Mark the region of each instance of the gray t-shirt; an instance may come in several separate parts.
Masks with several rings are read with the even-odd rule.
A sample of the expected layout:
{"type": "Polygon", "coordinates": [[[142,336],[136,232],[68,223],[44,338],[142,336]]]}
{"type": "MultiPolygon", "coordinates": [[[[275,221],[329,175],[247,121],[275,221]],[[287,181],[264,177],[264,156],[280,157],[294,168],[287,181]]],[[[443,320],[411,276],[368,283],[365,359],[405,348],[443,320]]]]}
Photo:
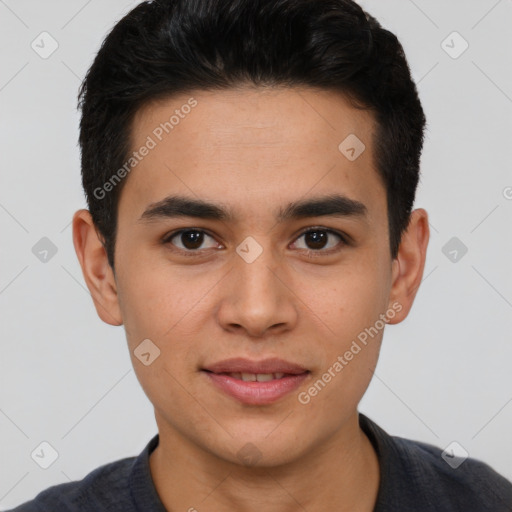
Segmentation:
{"type": "MultiPolygon", "coordinates": [[[[375,512],[512,512],[512,484],[484,463],[470,458],[465,460],[457,469],[453,469],[442,457],[440,448],[427,444],[389,435],[363,414],[359,414],[360,425],[371,441],[378,455],[380,467],[380,484],[375,512]]],[[[158,496],[150,474],[149,456],[159,443],[158,433],[149,442],[139,456],[122,459],[97,468],[80,481],[61,484],[49,488],[39,493],[35,499],[7,512],[89,512],[93,511],[124,512],[167,512],[158,496]]]]}

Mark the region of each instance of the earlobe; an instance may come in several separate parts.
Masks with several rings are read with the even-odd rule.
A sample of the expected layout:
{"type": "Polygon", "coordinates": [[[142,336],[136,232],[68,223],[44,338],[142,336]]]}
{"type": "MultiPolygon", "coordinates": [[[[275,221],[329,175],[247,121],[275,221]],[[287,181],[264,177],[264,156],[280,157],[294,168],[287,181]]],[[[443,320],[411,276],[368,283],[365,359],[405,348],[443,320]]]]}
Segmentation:
{"type": "Polygon", "coordinates": [[[394,324],[398,323],[406,318],[411,308],[418,290],[421,283],[425,264],[426,254],[429,238],[429,232],[428,213],[423,209],[417,209],[412,212],[407,230],[403,233],[397,256],[393,262],[392,277],[392,285],[389,302],[389,308],[395,303],[402,305],[400,311],[387,323],[394,324]]]}
{"type": "Polygon", "coordinates": [[[88,210],[82,209],[75,213],[73,219],[73,242],[86,284],[91,294],[97,313],[104,322],[115,326],[122,325],[122,318],[119,306],[116,283],[113,271],[109,264],[105,249],[88,210]]]}

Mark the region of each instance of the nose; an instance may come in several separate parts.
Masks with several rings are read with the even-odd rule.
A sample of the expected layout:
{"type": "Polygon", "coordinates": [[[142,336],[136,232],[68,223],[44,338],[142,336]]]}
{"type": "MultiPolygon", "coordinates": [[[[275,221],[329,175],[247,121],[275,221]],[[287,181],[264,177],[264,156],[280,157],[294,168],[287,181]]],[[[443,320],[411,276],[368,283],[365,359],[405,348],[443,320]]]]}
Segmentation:
{"type": "Polygon", "coordinates": [[[232,332],[239,332],[251,337],[260,338],[269,334],[276,335],[291,329],[295,326],[298,318],[297,296],[293,293],[293,286],[280,267],[270,249],[264,249],[258,258],[250,263],[237,255],[234,259],[234,267],[226,278],[217,315],[218,321],[225,330],[232,332]]]}

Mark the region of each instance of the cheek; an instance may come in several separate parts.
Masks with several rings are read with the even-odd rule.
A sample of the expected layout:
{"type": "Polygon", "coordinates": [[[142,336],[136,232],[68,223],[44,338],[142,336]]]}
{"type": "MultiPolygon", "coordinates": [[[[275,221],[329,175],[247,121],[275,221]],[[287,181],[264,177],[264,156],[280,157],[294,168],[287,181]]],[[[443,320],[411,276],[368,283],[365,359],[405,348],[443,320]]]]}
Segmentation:
{"type": "Polygon", "coordinates": [[[331,282],[330,286],[317,296],[316,300],[319,310],[324,311],[326,322],[336,334],[345,339],[356,336],[360,330],[373,324],[387,308],[391,279],[391,270],[377,260],[364,261],[361,257],[358,263],[351,265],[345,272],[342,268],[331,282]]]}
{"type": "MultiPolygon", "coordinates": [[[[390,270],[376,258],[362,255],[358,260],[340,271],[334,281],[315,296],[317,310],[322,312],[320,316],[323,321],[322,332],[324,332],[319,344],[322,354],[322,364],[319,370],[320,381],[317,388],[321,388],[325,380],[330,381],[322,393],[326,401],[319,400],[315,407],[321,407],[321,403],[332,401],[344,407],[349,403],[355,406],[367,388],[378,359],[382,337],[386,324],[379,316],[387,312],[390,283],[390,270]]],[[[315,305],[311,309],[315,311],[315,305]]]]}
{"type": "MultiPolygon", "coordinates": [[[[118,258],[116,262],[118,276],[117,281],[122,311],[126,313],[125,319],[130,321],[133,316],[139,321],[145,318],[151,319],[150,326],[153,322],[153,318],[173,293],[175,287],[170,275],[170,267],[160,251],[142,238],[140,242],[132,242],[125,231],[118,233],[118,258]]],[[[131,237],[136,240],[137,236],[131,237]]]]}
{"type": "Polygon", "coordinates": [[[319,370],[316,379],[306,391],[311,398],[311,416],[326,414],[323,409],[327,407],[331,410],[329,414],[333,422],[340,421],[340,415],[331,411],[345,411],[355,408],[368,387],[378,360],[385,323],[380,317],[387,309],[386,297],[379,287],[386,284],[378,282],[378,276],[368,272],[365,276],[353,276],[344,280],[344,287],[334,287],[323,298],[323,302],[332,305],[326,316],[329,329],[319,345],[322,347],[322,366],[319,370]]]}
{"type": "Polygon", "coordinates": [[[135,338],[156,338],[161,329],[158,324],[163,320],[162,310],[165,299],[162,296],[160,288],[161,284],[159,281],[153,281],[152,276],[144,276],[144,274],[143,274],[120,280],[118,287],[118,294],[121,312],[123,317],[124,324],[129,335],[129,341],[135,342],[135,338]]]}
{"type": "Polygon", "coordinates": [[[120,307],[130,346],[146,338],[158,340],[167,331],[172,327],[183,314],[181,310],[185,308],[183,294],[178,291],[179,284],[174,282],[168,275],[169,271],[155,260],[151,261],[142,254],[129,249],[123,254],[133,254],[132,257],[119,258],[117,288],[120,307]]]}
{"type": "Polygon", "coordinates": [[[132,262],[125,260],[123,269],[119,276],[118,294],[131,360],[138,380],[151,402],[173,411],[186,406],[187,394],[179,383],[186,382],[195,367],[196,361],[194,357],[194,340],[197,336],[198,314],[200,308],[194,307],[204,293],[190,291],[185,282],[174,275],[169,275],[169,270],[155,264],[146,267],[139,257],[132,262]],[[144,353],[150,353],[149,357],[144,362],[144,353]],[[173,403],[169,402],[172,396],[173,403]]]}
{"type": "Polygon", "coordinates": [[[181,272],[172,267],[167,260],[154,258],[146,266],[143,255],[138,255],[132,259],[125,259],[119,270],[118,287],[119,301],[125,327],[127,340],[132,353],[143,340],[150,339],[160,350],[160,358],[156,361],[163,362],[174,373],[193,366],[197,358],[197,342],[201,337],[201,331],[208,316],[208,292],[215,286],[215,275],[208,273],[193,275],[189,272],[181,272]]]}

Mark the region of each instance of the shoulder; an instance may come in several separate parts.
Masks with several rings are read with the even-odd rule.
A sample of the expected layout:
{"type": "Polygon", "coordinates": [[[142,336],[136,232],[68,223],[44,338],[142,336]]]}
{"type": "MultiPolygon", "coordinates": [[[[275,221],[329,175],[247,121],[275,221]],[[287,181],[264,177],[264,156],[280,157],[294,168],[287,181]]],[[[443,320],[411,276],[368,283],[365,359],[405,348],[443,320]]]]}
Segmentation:
{"type": "Polygon", "coordinates": [[[439,507],[440,503],[444,507],[436,510],[456,510],[506,512],[512,512],[512,484],[488,465],[482,461],[472,458],[462,459],[433,445],[393,436],[397,451],[401,455],[404,465],[410,473],[413,480],[426,488],[425,499],[439,507]]]}
{"type": "Polygon", "coordinates": [[[15,508],[10,512],[45,512],[50,510],[54,512],[96,510],[113,510],[111,505],[115,502],[116,510],[123,510],[130,512],[132,504],[128,483],[130,474],[136,457],[129,457],[100,466],[89,473],[81,480],[52,486],[39,493],[34,499],[15,508]]]}
{"type": "Polygon", "coordinates": [[[390,435],[366,417],[361,414],[360,425],[370,439],[377,452],[381,469],[381,483],[376,511],[383,512],[390,510],[414,510],[420,512],[512,512],[512,483],[507,480],[483,462],[470,457],[465,459],[454,457],[452,452],[445,453],[443,458],[444,450],[434,445],[390,435]]]}

